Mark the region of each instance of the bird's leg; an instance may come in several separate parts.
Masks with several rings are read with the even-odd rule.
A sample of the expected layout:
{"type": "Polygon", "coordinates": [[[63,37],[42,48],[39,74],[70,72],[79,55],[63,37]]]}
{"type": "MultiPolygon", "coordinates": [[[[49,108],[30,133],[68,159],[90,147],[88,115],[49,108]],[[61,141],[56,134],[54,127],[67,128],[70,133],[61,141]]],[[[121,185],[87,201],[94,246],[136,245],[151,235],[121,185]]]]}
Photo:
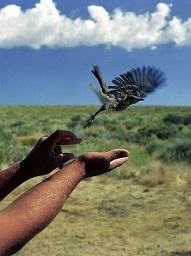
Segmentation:
{"type": "Polygon", "coordinates": [[[97,115],[101,112],[105,110],[105,106],[103,104],[100,109],[94,114],[92,114],[88,120],[86,122],[85,128],[90,127],[94,120],[97,115]]]}

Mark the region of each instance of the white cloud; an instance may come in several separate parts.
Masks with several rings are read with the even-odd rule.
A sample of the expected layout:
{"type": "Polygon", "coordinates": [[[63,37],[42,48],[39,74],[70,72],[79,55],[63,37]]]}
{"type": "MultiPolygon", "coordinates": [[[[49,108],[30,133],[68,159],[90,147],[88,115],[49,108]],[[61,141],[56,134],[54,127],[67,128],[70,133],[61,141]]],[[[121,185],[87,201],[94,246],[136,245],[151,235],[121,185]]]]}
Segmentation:
{"type": "Polygon", "coordinates": [[[109,46],[114,46],[121,47],[129,51],[136,48],[147,48],[156,49],[161,44],[165,44],[171,42],[178,46],[191,45],[191,17],[184,21],[170,13],[172,5],[164,3],[158,3],[154,12],[138,14],[117,9],[110,13],[103,7],[94,5],[88,6],[89,18],[85,19],[79,18],[73,19],[61,13],[57,8],[53,0],[41,0],[33,8],[23,11],[19,6],[13,5],[8,5],[0,10],[0,48],[7,48],[27,46],[38,49],[44,45],[48,47],[73,47],[81,45],[85,45],[92,46],[102,44],[109,46]]]}

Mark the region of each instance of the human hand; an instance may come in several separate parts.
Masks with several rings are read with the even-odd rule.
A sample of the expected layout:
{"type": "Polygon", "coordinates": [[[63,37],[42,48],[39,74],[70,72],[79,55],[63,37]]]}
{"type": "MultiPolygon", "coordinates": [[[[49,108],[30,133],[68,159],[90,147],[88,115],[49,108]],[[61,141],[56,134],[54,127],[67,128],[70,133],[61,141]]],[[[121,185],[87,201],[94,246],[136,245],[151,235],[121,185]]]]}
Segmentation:
{"type": "Polygon", "coordinates": [[[47,138],[41,138],[34,147],[27,157],[21,162],[20,166],[24,171],[26,176],[30,178],[37,176],[47,174],[58,167],[62,167],[65,162],[74,158],[74,155],[71,153],[62,153],[62,151],[60,145],[66,145],[79,144],[81,141],[81,139],[77,138],[72,132],[68,131],[61,130],[57,130],[47,138]]]}
{"type": "Polygon", "coordinates": [[[113,150],[105,152],[88,152],[79,156],[76,160],[81,163],[84,167],[85,171],[85,177],[90,177],[100,175],[104,173],[108,172],[120,166],[125,163],[128,159],[128,151],[124,149],[113,149],[113,150]]]}

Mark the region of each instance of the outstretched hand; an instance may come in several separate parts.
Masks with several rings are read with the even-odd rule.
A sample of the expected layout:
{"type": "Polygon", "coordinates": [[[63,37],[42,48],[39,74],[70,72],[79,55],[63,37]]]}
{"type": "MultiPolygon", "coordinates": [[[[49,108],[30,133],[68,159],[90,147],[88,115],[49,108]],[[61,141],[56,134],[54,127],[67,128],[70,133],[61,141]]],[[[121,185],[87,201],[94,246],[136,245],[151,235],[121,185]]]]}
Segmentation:
{"type": "Polygon", "coordinates": [[[71,153],[62,153],[61,146],[62,145],[66,145],[79,144],[81,141],[81,139],[77,138],[72,132],[68,131],[61,130],[57,130],[47,138],[41,138],[34,147],[27,157],[22,161],[20,166],[25,170],[26,174],[29,178],[41,175],[43,175],[47,174],[58,167],[62,167],[65,162],[74,158],[74,155],[71,153]]]}
{"type": "Polygon", "coordinates": [[[124,149],[115,149],[105,152],[88,152],[78,157],[77,160],[78,161],[83,165],[84,165],[85,171],[85,177],[90,177],[100,175],[104,173],[108,172],[120,166],[125,163],[128,159],[128,151],[124,149]]]}

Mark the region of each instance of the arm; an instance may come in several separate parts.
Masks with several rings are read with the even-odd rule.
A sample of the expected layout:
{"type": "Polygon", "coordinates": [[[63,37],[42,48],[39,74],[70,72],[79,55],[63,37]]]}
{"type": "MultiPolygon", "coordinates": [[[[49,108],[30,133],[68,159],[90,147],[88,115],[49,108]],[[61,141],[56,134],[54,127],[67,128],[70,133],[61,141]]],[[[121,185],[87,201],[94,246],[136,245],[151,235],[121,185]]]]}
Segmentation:
{"type": "Polygon", "coordinates": [[[62,169],[27,192],[25,193],[9,206],[0,213],[0,255],[10,255],[18,250],[28,241],[50,223],[57,214],[70,194],[80,181],[86,177],[98,175],[109,171],[123,164],[128,158],[128,154],[126,150],[120,150],[122,149],[101,153],[93,152],[84,154],[77,159],[67,165],[62,169]]]}
{"type": "Polygon", "coordinates": [[[65,162],[75,157],[70,153],[66,153],[62,154],[60,145],[64,145],[75,144],[80,143],[81,140],[77,138],[74,134],[68,131],[58,130],[45,139],[40,139],[38,142],[29,154],[21,163],[15,164],[4,171],[0,172],[0,202],[7,195],[17,187],[24,182],[29,179],[36,176],[47,174],[53,170],[60,166],[65,162]]]}

